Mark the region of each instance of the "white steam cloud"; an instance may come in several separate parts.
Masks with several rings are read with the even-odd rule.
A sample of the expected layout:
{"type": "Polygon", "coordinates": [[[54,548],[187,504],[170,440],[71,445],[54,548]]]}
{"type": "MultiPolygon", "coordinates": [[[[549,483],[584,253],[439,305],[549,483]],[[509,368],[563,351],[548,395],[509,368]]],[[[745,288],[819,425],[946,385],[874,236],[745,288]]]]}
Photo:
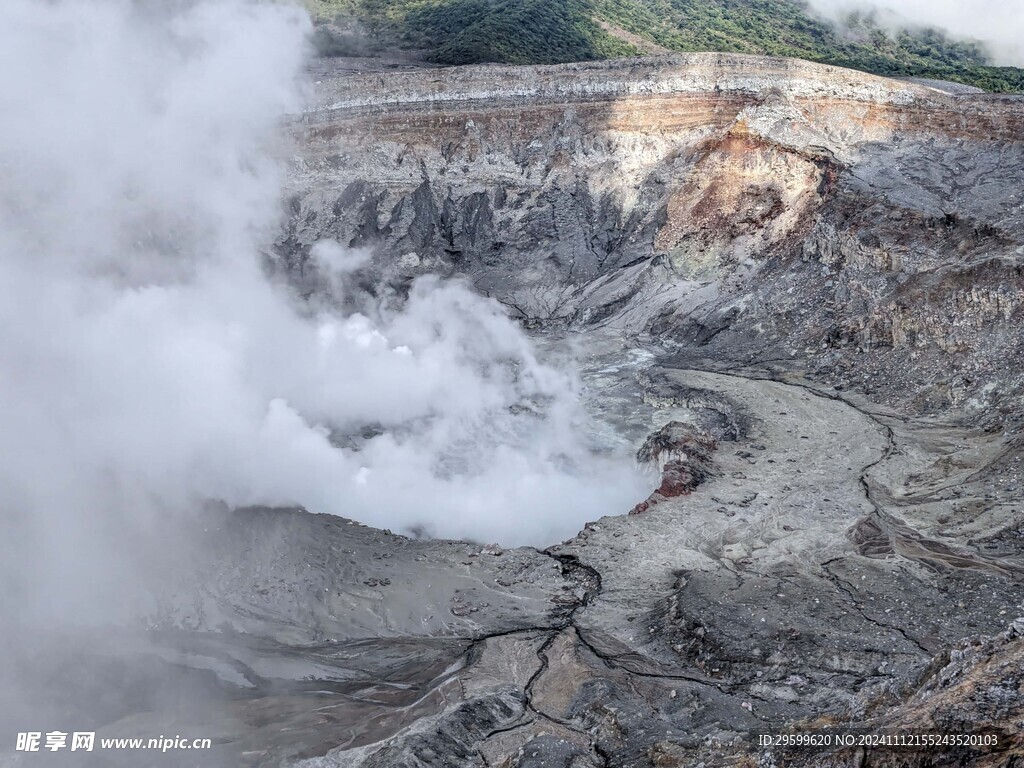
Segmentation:
{"type": "MultiPolygon", "coordinates": [[[[0,484],[0,510],[9,524],[7,574],[26,547],[41,569],[130,521],[175,514],[214,499],[233,506],[296,504],[383,527],[512,544],[553,542],[603,514],[624,512],[647,491],[631,461],[597,457],[581,437],[574,377],[539,361],[527,338],[496,305],[457,285],[422,279],[401,311],[381,309],[346,316],[301,305],[266,277],[260,259],[280,224],[281,118],[303,106],[301,76],[310,22],[295,8],[230,0],[168,4],[160,10],[125,0],[3,0],[0,16],[0,484]]],[[[322,243],[313,255],[340,288],[362,257],[322,243]]]]}
{"type": "Polygon", "coordinates": [[[926,27],[941,29],[953,38],[982,43],[995,64],[1010,66],[1024,66],[1024,8],[1019,0],[809,0],[810,5],[827,18],[840,23],[853,11],[874,11],[878,22],[887,29],[912,29],[926,27]]]}

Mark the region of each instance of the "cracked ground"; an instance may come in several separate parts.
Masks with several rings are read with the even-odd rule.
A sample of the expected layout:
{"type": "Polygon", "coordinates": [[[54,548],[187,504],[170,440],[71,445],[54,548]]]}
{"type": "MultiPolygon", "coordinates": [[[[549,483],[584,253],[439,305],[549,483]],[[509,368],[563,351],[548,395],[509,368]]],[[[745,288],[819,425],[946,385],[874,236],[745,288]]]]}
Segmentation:
{"type": "Polygon", "coordinates": [[[712,372],[672,367],[672,356],[630,356],[615,334],[597,334],[584,364],[590,409],[599,419],[653,430],[670,421],[706,422],[710,402],[717,419],[727,407],[743,429],[717,445],[715,476],[688,496],[663,499],[641,514],[600,519],[564,543],[542,550],[408,539],[346,521],[293,510],[226,511],[187,551],[189,577],[160,585],[163,632],[99,649],[80,641],[79,653],[100,655],[113,670],[147,662],[154,678],[185,667],[174,698],[198,702],[184,709],[167,700],[135,703],[129,711],[97,703],[95,717],[145,732],[152,727],[211,730],[227,764],[327,766],[527,766],[740,765],[740,757],[759,754],[755,735],[828,727],[860,727],[874,715],[907,699],[949,659],[948,648],[970,637],[1002,633],[1024,595],[1012,562],[976,545],[950,543],[959,505],[986,490],[977,472],[1001,452],[993,436],[926,420],[895,418],[851,396],[759,371],[712,372]],[[964,445],[956,499],[941,499],[950,479],[935,476],[935,444],[964,445]]]}

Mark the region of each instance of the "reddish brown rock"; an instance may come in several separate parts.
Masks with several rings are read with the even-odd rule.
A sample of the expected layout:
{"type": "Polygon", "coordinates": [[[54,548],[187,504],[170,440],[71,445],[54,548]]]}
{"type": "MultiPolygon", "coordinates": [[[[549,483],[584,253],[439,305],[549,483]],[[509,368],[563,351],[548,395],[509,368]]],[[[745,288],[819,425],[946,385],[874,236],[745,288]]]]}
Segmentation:
{"type": "Polygon", "coordinates": [[[629,514],[639,514],[663,500],[687,495],[711,477],[717,474],[712,455],[717,446],[716,441],[700,428],[677,421],[673,421],[649,435],[637,453],[637,460],[643,463],[662,464],[662,481],[657,490],[645,501],[635,506],[629,514]]]}

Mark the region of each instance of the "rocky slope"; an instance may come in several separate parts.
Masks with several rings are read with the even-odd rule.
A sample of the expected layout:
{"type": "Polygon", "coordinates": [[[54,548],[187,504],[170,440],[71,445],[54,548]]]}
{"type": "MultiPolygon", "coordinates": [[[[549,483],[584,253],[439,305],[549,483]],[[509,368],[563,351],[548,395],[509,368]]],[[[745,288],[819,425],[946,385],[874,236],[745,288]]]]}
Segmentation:
{"type": "Polygon", "coordinates": [[[691,355],[763,364],[790,360],[835,385],[867,388],[920,412],[953,406],[973,408],[988,421],[1011,417],[998,404],[1021,389],[1020,373],[1000,364],[1022,352],[1017,325],[1023,299],[1020,251],[1024,229],[1024,195],[1019,182],[1024,160],[1024,101],[1010,97],[954,96],[929,88],[791,60],[703,54],[650,60],[524,69],[489,67],[322,80],[320,106],[304,117],[292,232],[282,251],[300,271],[305,247],[323,235],[374,250],[399,279],[427,270],[464,273],[527,320],[580,327],[600,322],[683,345],[691,355]]]}
{"type": "MultiPolygon", "coordinates": [[[[715,476],[690,497],[663,498],[637,516],[602,521],[553,552],[592,570],[601,585],[537,648],[534,634],[502,636],[503,646],[538,655],[540,665],[519,691],[527,698],[513,721],[470,739],[487,765],[645,765],[736,764],[756,752],[748,734],[834,723],[876,728],[905,722],[887,710],[925,685],[954,641],[999,632],[1022,611],[1020,407],[1024,383],[1024,101],[888,80],[797,61],[710,54],[636,61],[526,69],[491,67],[323,81],[319,106],[302,119],[291,230],[280,254],[301,273],[305,246],[322,236],[374,250],[379,272],[398,286],[422,270],[462,274],[542,332],[583,332],[593,346],[590,374],[595,400],[633,424],[707,423],[709,397],[737,428],[720,445],[715,476]],[[632,368],[621,363],[623,341],[655,357],[632,368]]],[[[1006,736],[997,755],[870,751],[886,764],[1002,764],[1019,746],[1010,709],[992,719],[965,694],[959,724],[993,727],[1006,736]]],[[[408,764],[432,764],[399,737],[408,764]]],[[[833,756],[833,764],[867,764],[860,754],[833,756]]],[[[1019,696],[1020,677],[1008,674],[1007,697],[1019,696]]]]}
{"type": "MultiPolygon", "coordinates": [[[[597,520],[572,539],[543,551],[409,538],[295,510],[212,511],[153,556],[162,578],[140,586],[150,620],[147,633],[62,652],[70,671],[84,655],[101,678],[54,674],[47,685],[67,708],[88,700],[98,730],[110,734],[197,733],[215,738],[209,764],[265,766],[783,766],[1009,766],[1022,759],[1024,560],[1021,409],[1024,386],[1024,101],[944,91],[796,61],[710,54],[647,60],[521,69],[487,67],[320,79],[317,107],[297,119],[288,226],[273,257],[309,293],[320,284],[307,249],[323,236],[373,251],[363,284],[399,296],[417,274],[460,275],[507,305],[546,344],[571,336],[580,349],[589,405],[600,420],[665,470],[662,485],[630,515],[597,520]],[[995,734],[997,745],[949,748],[763,747],[757,734],[920,732],[995,734]],[[110,680],[132,681],[132,696],[114,701],[97,695],[110,680]]],[[[5,659],[7,674],[41,665],[5,659]]]]}

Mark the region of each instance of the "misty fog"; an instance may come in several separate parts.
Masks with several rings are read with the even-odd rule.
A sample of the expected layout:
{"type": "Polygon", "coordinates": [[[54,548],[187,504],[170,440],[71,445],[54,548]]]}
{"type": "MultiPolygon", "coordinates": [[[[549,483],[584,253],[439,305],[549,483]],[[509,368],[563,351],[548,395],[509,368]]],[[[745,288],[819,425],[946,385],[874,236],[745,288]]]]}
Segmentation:
{"type": "Polygon", "coordinates": [[[840,23],[845,16],[854,11],[874,11],[877,22],[890,29],[912,29],[924,27],[938,28],[955,39],[981,42],[995,64],[1010,66],[1024,66],[1024,14],[1020,3],[1016,0],[920,0],[808,0],[810,5],[827,18],[840,23]]]}
{"type": "MultiPolygon", "coordinates": [[[[25,617],[52,609],[56,592],[67,603],[115,574],[108,558],[151,521],[196,514],[204,505],[295,505],[401,531],[512,544],[550,544],[604,514],[623,512],[644,495],[647,484],[628,456],[600,455],[585,439],[578,382],[570,370],[544,363],[502,307],[456,283],[422,278],[400,308],[364,302],[361,313],[340,313],[341,300],[303,303],[263,267],[281,221],[281,186],[289,154],[285,118],[302,110],[309,19],[295,7],[224,0],[155,7],[128,2],[48,3],[8,0],[0,13],[0,279],[4,284],[0,306],[0,501],[12,535],[5,537],[3,598],[25,617]]],[[[324,242],[312,254],[338,295],[347,291],[347,275],[368,257],[324,242]]]]}

